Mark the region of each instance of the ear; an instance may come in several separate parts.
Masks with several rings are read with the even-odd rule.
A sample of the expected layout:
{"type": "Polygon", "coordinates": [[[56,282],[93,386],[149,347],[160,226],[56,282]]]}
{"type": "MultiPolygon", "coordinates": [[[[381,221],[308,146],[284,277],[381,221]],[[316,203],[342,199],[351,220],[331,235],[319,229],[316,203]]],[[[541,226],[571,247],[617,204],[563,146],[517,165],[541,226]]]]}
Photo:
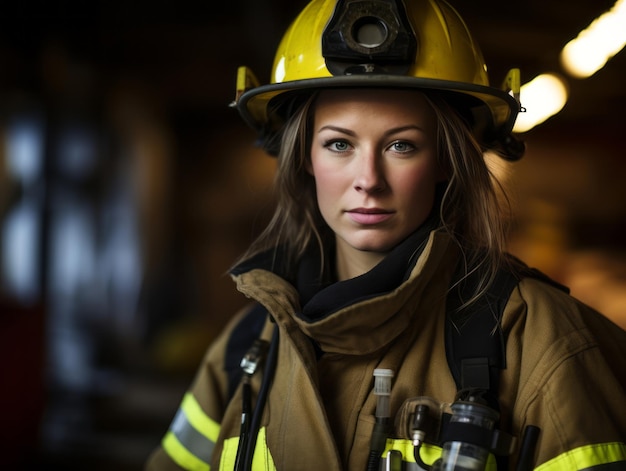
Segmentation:
{"type": "Polygon", "coordinates": [[[313,177],[315,177],[311,160],[309,159],[311,158],[307,158],[305,161],[305,169],[309,175],[310,174],[313,177]]]}

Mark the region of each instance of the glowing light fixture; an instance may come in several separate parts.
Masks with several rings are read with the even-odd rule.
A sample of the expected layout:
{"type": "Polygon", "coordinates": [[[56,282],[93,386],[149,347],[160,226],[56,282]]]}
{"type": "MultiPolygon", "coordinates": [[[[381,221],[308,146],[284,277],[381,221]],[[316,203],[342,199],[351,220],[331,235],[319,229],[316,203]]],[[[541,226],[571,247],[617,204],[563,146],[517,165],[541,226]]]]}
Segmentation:
{"type": "Polygon", "coordinates": [[[574,39],[565,46],[561,53],[561,63],[565,70],[574,77],[585,78],[590,76],[600,69],[616,54],[626,45],[626,0],[617,0],[613,8],[596,19],[574,39]]]}
{"type": "Polygon", "coordinates": [[[519,133],[527,131],[559,112],[564,106],[567,101],[568,95],[568,89],[566,84],[563,79],[553,74],[543,74],[536,77],[531,81],[523,85],[520,92],[520,98],[522,106],[527,110],[519,114],[513,130],[519,133]]]}
{"type": "MultiPolygon", "coordinates": [[[[614,56],[626,46],[626,0],[618,0],[610,10],[594,20],[590,25],[564,47],[560,55],[561,64],[567,73],[578,78],[585,78],[591,76],[600,69],[614,56]]],[[[521,87],[521,105],[528,111],[519,114],[514,129],[518,133],[525,132],[557,113],[564,107],[568,97],[568,90],[566,82],[560,77],[550,74],[543,74],[521,87]]]]}

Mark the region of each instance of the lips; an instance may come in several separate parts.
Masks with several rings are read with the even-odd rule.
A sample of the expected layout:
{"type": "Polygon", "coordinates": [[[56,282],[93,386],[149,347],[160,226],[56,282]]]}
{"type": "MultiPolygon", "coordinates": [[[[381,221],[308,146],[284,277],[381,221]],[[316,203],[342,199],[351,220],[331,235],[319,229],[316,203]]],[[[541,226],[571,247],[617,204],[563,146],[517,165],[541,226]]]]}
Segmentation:
{"type": "Polygon", "coordinates": [[[392,217],[394,213],[391,211],[378,208],[357,208],[346,211],[347,215],[355,222],[362,225],[375,225],[386,221],[392,217]]]}

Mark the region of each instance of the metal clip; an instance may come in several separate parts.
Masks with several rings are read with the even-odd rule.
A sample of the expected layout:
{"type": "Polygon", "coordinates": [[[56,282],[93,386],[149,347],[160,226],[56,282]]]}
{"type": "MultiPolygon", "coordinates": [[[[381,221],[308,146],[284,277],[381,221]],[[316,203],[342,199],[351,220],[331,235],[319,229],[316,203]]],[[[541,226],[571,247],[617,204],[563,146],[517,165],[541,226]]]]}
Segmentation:
{"type": "Polygon", "coordinates": [[[389,450],[386,455],[385,460],[385,466],[384,471],[402,471],[402,453],[397,450],[389,450]]]}
{"type": "Polygon", "coordinates": [[[266,340],[257,339],[241,360],[240,366],[245,374],[249,376],[252,376],[264,360],[268,349],[269,344],[266,340]]]}

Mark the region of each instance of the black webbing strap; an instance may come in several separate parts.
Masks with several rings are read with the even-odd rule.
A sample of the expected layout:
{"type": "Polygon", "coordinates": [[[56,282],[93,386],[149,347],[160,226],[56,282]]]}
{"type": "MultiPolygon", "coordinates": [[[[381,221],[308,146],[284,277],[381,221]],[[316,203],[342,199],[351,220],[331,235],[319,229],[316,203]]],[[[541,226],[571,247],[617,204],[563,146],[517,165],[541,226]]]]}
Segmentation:
{"type": "Polygon", "coordinates": [[[493,282],[479,299],[467,306],[460,307],[473,296],[479,283],[480,270],[471,273],[450,290],[447,298],[446,313],[445,345],[448,364],[455,381],[458,391],[471,389],[489,391],[497,409],[498,386],[500,371],[506,367],[505,340],[501,327],[501,321],[506,304],[515,286],[524,278],[530,277],[539,280],[565,292],[569,292],[568,288],[556,282],[538,270],[527,266],[513,256],[508,254],[509,268],[499,270],[493,282]]]}
{"type": "Polygon", "coordinates": [[[256,304],[241,320],[234,328],[227,343],[224,362],[224,369],[228,378],[228,401],[232,398],[241,380],[243,373],[241,366],[241,361],[249,349],[260,336],[263,330],[268,314],[267,309],[260,304],[256,304]]]}
{"type": "Polygon", "coordinates": [[[450,370],[454,378],[458,391],[470,389],[488,391],[491,398],[496,401],[498,396],[497,392],[500,370],[506,368],[505,342],[500,323],[505,306],[513,289],[522,277],[507,270],[501,270],[487,290],[478,300],[461,308],[474,294],[479,282],[479,275],[472,273],[451,289],[447,297],[445,338],[446,354],[450,370]]]}

